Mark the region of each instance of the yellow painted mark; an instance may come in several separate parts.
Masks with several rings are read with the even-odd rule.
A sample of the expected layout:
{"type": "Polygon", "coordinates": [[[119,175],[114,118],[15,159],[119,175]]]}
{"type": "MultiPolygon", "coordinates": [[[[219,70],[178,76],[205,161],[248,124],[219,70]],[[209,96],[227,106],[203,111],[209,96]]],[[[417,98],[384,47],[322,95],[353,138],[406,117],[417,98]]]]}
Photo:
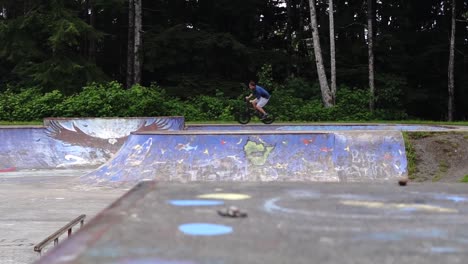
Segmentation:
{"type": "Polygon", "coordinates": [[[229,193],[214,193],[210,194],[206,194],[197,196],[198,198],[207,199],[214,199],[233,200],[242,200],[251,198],[251,196],[243,194],[229,193]]]}
{"type": "Polygon", "coordinates": [[[370,208],[385,209],[412,209],[416,210],[436,212],[443,213],[458,213],[458,210],[450,208],[446,208],[437,206],[420,204],[413,204],[391,203],[374,202],[364,201],[346,200],[344,201],[340,201],[342,204],[350,206],[357,206],[370,208]]]}

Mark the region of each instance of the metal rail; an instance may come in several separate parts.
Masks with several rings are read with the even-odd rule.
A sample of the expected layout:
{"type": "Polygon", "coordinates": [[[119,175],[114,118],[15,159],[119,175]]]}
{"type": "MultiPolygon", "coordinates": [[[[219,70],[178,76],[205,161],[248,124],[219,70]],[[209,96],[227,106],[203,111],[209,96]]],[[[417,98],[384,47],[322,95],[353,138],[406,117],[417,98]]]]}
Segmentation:
{"type": "Polygon", "coordinates": [[[68,238],[72,233],[72,229],[76,224],[80,223],[80,229],[84,224],[84,220],[87,216],[83,214],[78,217],[70,222],[54,233],[36,245],[34,247],[34,251],[38,252],[40,255],[43,248],[53,241],[54,241],[54,247],[58,244],[60,236],[67,231],[68,233],[68,238]]]}

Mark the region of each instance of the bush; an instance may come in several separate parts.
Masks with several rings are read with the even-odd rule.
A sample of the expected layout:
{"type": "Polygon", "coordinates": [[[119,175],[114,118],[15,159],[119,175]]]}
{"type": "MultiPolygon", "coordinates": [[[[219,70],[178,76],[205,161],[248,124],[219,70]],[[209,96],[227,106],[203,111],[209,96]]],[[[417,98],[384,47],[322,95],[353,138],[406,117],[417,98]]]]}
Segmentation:
{"type": "Polygon", "coordinates": [[[111,83],[99,84],[94,83],[88,86],[84,87],[82,92],[66,98],[61,107],[63,116],[70,117],[101,117],[120,116],[122,109],[129,109],[129,101],[124,90],[120,84],[116,82],[109,82],[111,83]]]}
{"type": "Polygon", "coordinates": [[[122,116],[164,116],[171,115],[171,108],[173,104],[177,104],[180,102],[172,102],[173,99],[167,96],[166,92],[155,84],[152,84],[149,88],[138,85],[133,86],[132,88],[126,91],[126,98],[128,102],[128,108],[122,111],[122,116]]]}
{"type": "Polygon", "coordinates": [[[8,121],[27,121],[40,120],[45,117],[56,116],[59,111],[58,105],[63,100],[64,96],[57,90],[44,94],[41,93],[41,89],[36,87],[27,89],[24,89],[19,92],[13,92],[9,89],[2,93],[0,97],[0,119],[8,121]]]}
{"type": "MultiPolygon", "coordinates": [[[[54,91],[43,94],[40,88],[35,87],[16,91],[8,89],[0,95],[0,119],[8,121],[25,121],[40,120],[46,117],[55,117],[59,116],[68,117],[155,116],[184,116],[187,121],[234,121],[234,114],[244,107],[243,95],[239,95],[237,99],[228,99],[221,90],[217,91],[215,96],[199,95],[191,99],[184,100],[167,95],[166,91],[155,84],[148,87],[136,85],[129,89],[124,89],[122,85],[116,82],[109,82],[100,84],[94,83],[84,87],[80,93],[67,97],[58,91],[54,91]]],[[[336,106],[329,108],[324,108],[320,95],[316,95],[318,88],[300,79],[291,79],[285,87],[270,80],[266,80],[271,86],[266,89],[271,90],[272,97],[269,104],[265,107],[266,111],[274,114],[278,121],[354,121],[369,120],[377,118],[386,120],[393,119],[403,119],[407,116],[401,109],[394,108],[378,109],[372,115],[368,109],[369,95],[368,90],[352,89],[345,86],[338,87],[336,106]],[[306,101],[298,91],[305,91],[311,90],[306,101]]],[[[268,76],[269,68],[265,68],[266,72],[263,77],[268,76]]]]}

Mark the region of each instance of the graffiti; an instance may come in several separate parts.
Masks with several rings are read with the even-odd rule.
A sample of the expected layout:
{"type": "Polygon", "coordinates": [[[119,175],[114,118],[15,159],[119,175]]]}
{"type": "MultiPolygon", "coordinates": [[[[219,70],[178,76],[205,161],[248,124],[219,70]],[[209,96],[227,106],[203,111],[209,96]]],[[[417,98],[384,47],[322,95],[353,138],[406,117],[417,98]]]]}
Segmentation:
{"type": "Polygon", "coordinates": [[[0,172],[8,172],[16,170],[32,169],[95,168],[110,160],[126,141],[131,132],[163,130],[182,130],[184,126],[184,117],[153,117],[147,118],[58,118],[44,119],[44,127],[13,127],[0,129],[0,136],[3,140],[0,144],[0,172]]]}
{"type": "Polygon", "coordinates": [[[378,163],[377,154],[366,151],[361,152],[355,149],[351,150],[351,166],[345,170],[348,175],[352,176],[363,177],[367,177],[377,175],[382,175],[385,177],[389,176],[388,168],[386,167],[384,163],[378,163]]]}
{"type": "Polygon", "coordinates": [[[340,181],[359,181],[364,179],[371,180],[388,180],[395,177],[399,177],[407,173],[405,151],[401,133],[393,131],[388,131],[382,132],[376,131],[363,133],[351,132],[340,132],[335,134],[335,150],[334,155],[335,169],[338,174],[340,181]]]}
{"type": "Polygon", "coordinates": [[[260,143],[260,144],[250,140],[248,140],[248,141],[244,146],[243,150],[244,149],[247,159],[253,164],[259,166],[264,165],[269,156],[270,153],[274,150],[274,146],[268,146],[264,143],[260,143]]]}
{"type": "Polygon", "coordinates": [[[347,180],[355,178],[358,179],[366,178],[377,179],[376,175],[378,175],[383,179],[390,177],[390,173],[387,169],[383,164],[372,164],[368,166],[370,167],[365,167],[357,165],[351,165],[347,167],[337,167],[336,170],[339,173],[340,179],[344,179],[347,180]]]}
{"type": "Polygon", "coordinates": [[[401,132],[391,132],[361,135],[363,133],[297,133],[272,131],[271,133],[256,135],[235,132],[214,134],[202,133],[198,134],[160,133],[140,133],[131,135],[116,157],[96,171],[85,176],[102,182],[110,177],[114,181],[137,181],[142,178],[169,181],[322,181],[335,181],[381,179],[386,180],[406,174],[405,154],[398,154],[403,146],[401,132]],[[152,143],[150,148],[140,150],[150,139],[152,143]]]}
{"type": "Polygon", "coordinates": [[[441,213],[458,213],[458,210],[455,209],[442,207],[433,205],[419,204],[392,203],[376,202],[366,201],[350,200],[340,201],[341,204],[349,206],[364,207],[372,209],[393,209],[410,212],[411,211],[421,211],[441,213]]]}

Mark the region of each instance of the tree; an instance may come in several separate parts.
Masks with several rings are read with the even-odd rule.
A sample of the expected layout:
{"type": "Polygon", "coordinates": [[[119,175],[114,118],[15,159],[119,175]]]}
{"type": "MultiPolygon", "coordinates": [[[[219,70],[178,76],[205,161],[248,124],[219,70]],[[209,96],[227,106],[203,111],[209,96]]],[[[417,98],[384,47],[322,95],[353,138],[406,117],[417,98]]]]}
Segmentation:
{"type": "Polygon", "coordinates": [[[333,104],[335,104],[336,98],[336,58],[335,37],[334,16],[334,7],[333,0],[329,0],[329,11],[330,43],[330,53],[331,59],[330,57],[331,63],[330,65],[331,69],[330,68],[331,75],[331,90],[332,100],[333,104]]]}
{"type": "Polygon", "coordinates": [[[310,10],[311,27],[312,32],[313,44],[316,64],[320,87],[322,95],[322,100],[325,107],[333,107],[333,98],[329,87],[327,78],[323,62],[322,53],[319,36],[318,29],[317,18],[315,4],[315,0],[309,0],[310,10]]]}
{"type": "Polygon", "coordinates": [[[127,61],[126,80],[127,88],[132,87],[134,83],[135,55],[135,4],[135,0],[128,0],[128,28],[127,51],[127,61]]]}
{"type": "Polygon", "coordinates": [[[133,67],[134,65],[133,78],[133,84],[138,84],[141,82],[142,66],[142,51],[141,53],[142,47],[142,0],[135,0],[135,18],[134,41],[134,60],[133,67]]]}
{"type": "Polygon", "coordinates": [[[374,17],[373,2],[374,0],[367,0],[367,31],[368,53],[368,62],[369,82],[370,96],[369,107],[371,112],[373,112],[375,107],[375,95],[374,60],[374,40],[373,25],[374,17]]]}
{"type": "Polygon", "coordinates": [[[126,78],[127,88],[129,88],[136,84],[141,83],[142,63],[142,0],[129,0],[128,27],[127,59],[127,69],[126,78]]]}
{"type": "Polygon", "coordinates": [[[102,34],[89,25],[78,16],[82,13],[84,2],[59,0],[49,1],[23,1],[22,5],[15,5],[15,1],[4,1],[3,13],[8,14],[0,24],[0,62],[4,68],[5,74],[0,77],[7,81],[9,85],[15,87],[25,87],[38,86],[48,91],[57,89],[68,94],[76,92],[89,82],[106,80],[106,75],[92,62],[88,61],[83,51],[83,43],[86,38],[90,40],[97,40],[101,38],[102,34]]]}
{"type": "Polygon", "coordinates": [[[451,23],[450,46],[449,52],[448,75],[448,121],[453,121],[454,117],[455,109],[455,95],[454,72],[454,57],[455,47],[456,25],[456,0],[452,0],[451,7],[451,23]]]}

